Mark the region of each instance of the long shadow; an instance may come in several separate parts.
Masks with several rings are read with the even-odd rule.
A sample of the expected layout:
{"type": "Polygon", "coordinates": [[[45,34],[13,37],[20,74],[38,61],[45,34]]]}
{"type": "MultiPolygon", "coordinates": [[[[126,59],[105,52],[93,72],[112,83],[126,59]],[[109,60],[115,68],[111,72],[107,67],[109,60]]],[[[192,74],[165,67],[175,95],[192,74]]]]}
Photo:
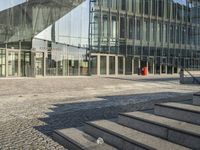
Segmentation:
{"type": "Polygon", "coordinates": [[[151,77],[147,78],[143,77],[138,78],[140,77],[134,78],[135,77],[129,78],[125,78],[121,77],[123,78],[117,77],[104,77],[107,78],[115,80],[119,80],[132,81],[147,82],[157,82],[166,81],[164,82],[169,81],[176,81],[180,79],[178,77],[164,78],[149,78],[151,77]]]}
{"type": "MultiPolygon", "coordinates": [[[[162,93],[149,93],[129,95],[117,96],[104,96],[96,98],[92,102],[92,99],[83,100],[61,104],[55,104],[53,108],[50,108],[51,112],[47,112],[48,117],[44,118],[37,118],[46,124],[42,126],[35,126],[34,128],[40,132],[46,135],[51,137],[54,130],[73,127],[77,127],[82,126],[84,122],[89,121],[101,119],[108,119],[117,118],[118,114],[122,112],[127,112],[139,110],[148,111],[152,111],[155,103],[165,102],[170,101],[181,101],[173,97],[179,96],[183,96],[183,94],[174,92],[164,92],[162,93]]],[[[190,98],[184,100],[190,103],[190,98]]]]}

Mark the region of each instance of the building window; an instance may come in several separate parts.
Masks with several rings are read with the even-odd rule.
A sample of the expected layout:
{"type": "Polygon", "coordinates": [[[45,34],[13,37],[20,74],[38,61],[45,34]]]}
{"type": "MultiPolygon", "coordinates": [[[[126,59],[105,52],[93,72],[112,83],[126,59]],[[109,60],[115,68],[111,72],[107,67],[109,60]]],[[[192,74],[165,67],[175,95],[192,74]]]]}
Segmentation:
{"type": "Polygon", "coordinates": [[[144,0],[144,9],[145,15],[149,15],[149,5],[150,1],[148,0],[144,0]]]}
{"type": "Polygon", "coordinates": [[[102,29],[103,27],[102,31],[102,35],[103,37],[107,37],[108,33],[108,16],[107,15],[103,15],[103,24],[102,29]]]}
{"type": "Polygon", "coordinates": [[[0,49],[0,77],[5,77],[6,73],[6,54],[4,49],[0,49]]]}
{"type": "Polygon", "coordinates": [[[170,25],[170,43],[174,43],[175,31],[175,29],[174,25],[170,25]]]}
{"type": "Polygon", "coordinates": [[[137,20],[136,23],[136,39],[139,40],[141,39],[141,24],[140,20],[137,20]]]}
{"type": "Polygon", "coordinates": [[[121,0],[121,10],[126,10],[126,0],[121,0]]]}
{"type": "Polygon", "coordinates": [[[109,74],[115,74],[115,57],[114,56],[110,56],[109,59],[109,74]]]}
{"type": "Polygon", "coordinates": [[[129,12],[133,12],[133,0],[129,0],[128,3],[129,1],[128,6],[128,10],[129,12]]]}
{"type": "Polygon", "coordinates": [[[106,70],[107,63],[106,65],[106,61],[107,62],[106,56],[100,56],[100,73],[101,75],[105,75],[106,73],[107,68],[106,70]]]}
{"type": "Polygon", "coordinates": [[[154,22],[153,20],[150,24],[150,41],[152,42],[156,42],[157,28],[155,20],[154,22]]]}
{"type": "Polygon", "coordinates": [[[163,37],[162,33],[162,28],[163,30],[162,25],[161,23],[158,23],[157,28],[157,42],[162,42],[162,35],[163,37]]]}
{"type": "Polygon", "coordinates": [[[181,39],[180,38],[181,29],[180,26],[179,24],[176,28],[176,43],[179,44],[181,39]]]}
{"type": "Polygon", "coordinates": [[[131,18],[129,18],[129,39],[133,39],[134,35],[133,37],[133,26],[134,28],[133,23],[133,19],[131,18]]]}
{"type": "Polygon", "coordinates": [[[163,17],[164,10],[163,1],[164,0],[159,0],[158,3],[158,15],[159,17],[163,17]]]}
{"type": "Polygon", "coordinates": [[[163,29],[163,42],[166,43],[168,42],[168,35],[169,29],[168,28],[168,24],[164,24],[163,29]]]}
{"type": "Polygon", "coordinates": [[[144,21],[143,26],[143,40],[145,41],[149,41],[149,33],[150,35],[149,30],[149,22],[148,21],[144,21]]]}
{"type": "Polygon", "coordinates": [[[152,14],[153,16],[157,16],[157,0],[152,0],[152,7],[151,11],[152,9],[152,14]]]}
{"type": "Polygon", "coordinates": [[[112,9],[117,9],[117,0],[112,0],[112,4],[110,5],[112,5],[112,9]]]}
{"type": "Polygon", "coordinates": [[[106,0],[102,0],[102,3],[103,7],[107,8],[109,6],[108,3],[110,1],[106,0]]]}
{"type": "Polygon", "coordinates": [[[125,38],[125,29],[126,27],[125,22],[125,18],[124,17],[120,17],[120,38],[125,38]]]}
{"type": "Polygon", "coordinates": [[[90,62],[91,70],[91,74],[96,75],[97,75],[97,56],[91,56],[90,60],[91,58],[90,62]]]}
{"type": "Polygon", "coordinates": [[[136,12],[137,14],[141,14],[142,12],[142,0],[135,0],[136,12]]]}
{"type": "Polygon", "coordinates": [[[182,38],[182,44],[185,44],[186,42],[186,28],[184,27],[182,27],[182,36],[181,34],[182,38]]]}
{"type": "Polygon", "coordinates": [[[172,18],[175,19],[176,19],[176,3],[172,3],[172,18]]]}
{"type": "Polygon", "coordinates": [[[112,20],[111,25],[112,23],[111,33],[111,37],[115,39],[117,36],[117,17],[116,16],[112,16],[112,20]]]}
{"type": "Polygon", "coordinates": [[[124,70],[124,61],[123,57],[118,57],[118,74],[123,74],[124,70]]]}
{"type": "Polygon", "coordinates": [[[177,5],[177,18],[178,20],[182,20],[183,13],[182,9],[182,5],[178,4],[177,5]]]}
{"type": "Polygon", "coordinates": [[[192,32],[191,27],[188,27],[188,36],[187,34],[188,38],[187,42],[188,41],[187,45],[188,44],[191,44],[192,38],[192,32]]]}

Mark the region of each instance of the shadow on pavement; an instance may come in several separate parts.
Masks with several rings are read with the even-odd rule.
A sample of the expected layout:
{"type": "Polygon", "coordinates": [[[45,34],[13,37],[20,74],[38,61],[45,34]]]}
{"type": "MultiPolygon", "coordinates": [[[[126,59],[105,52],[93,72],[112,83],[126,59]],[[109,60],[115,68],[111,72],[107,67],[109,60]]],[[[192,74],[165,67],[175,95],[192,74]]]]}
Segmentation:
{"type": "Polygon", "coordinates": [[[173,77],[169,78],[171,77],[163,78],[165,77],[159,78],[146,77],[140,76],[142,77],[133,78],[135,77],[130,78],[126,78],[120,77],[122,78],[118,77],[104,77],[107,78],[115,80],[122,80],[133,81],[146,82],[150,81],[148,82],[160,82],[164,81],[162,82],[171,81],[179,81],[180,78],[178,77],[173,77]]]}
{"type": "Polygon", "coordinates": [[[120,112],[127,112],[139,110],[148,111],[152,111],[155,103],[158,103],[170,101],[180,101],[180,99],[184,98],[184,101],[190,103],[190,98],[181,93],[169,92],[165,92],[161,93],[147,93],[130,95],[116,96],[106,96],[95,98],[93,101],[90,99],[72,102],[61,104],[54,104],[54,108],[50,108],[52,112],[45,113],[49,116],[45,118],[37,118],[47,125],[41,126],[37,126],[33,128],[44,134],[51,137],[54,130],[73,127],[77,127],[82,126],[84,122],[89,121],[101,119],[109,119],[116,118],[120,112]]]}

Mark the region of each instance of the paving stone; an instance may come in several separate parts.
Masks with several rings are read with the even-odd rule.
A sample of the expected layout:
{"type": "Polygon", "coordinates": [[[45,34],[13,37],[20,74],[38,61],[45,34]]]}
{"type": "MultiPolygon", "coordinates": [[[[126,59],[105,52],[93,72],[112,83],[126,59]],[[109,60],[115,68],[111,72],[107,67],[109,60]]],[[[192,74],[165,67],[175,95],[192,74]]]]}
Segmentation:
{"type": "Polygon", "coordinates": [[[4,150],[9,149],[55,149],[62,150],[64,148],[52,139],[52,134],[54,130],[81,124],[84,120],[91,120],[103,118],[115,117],[119,111],[121,112],[138,109],[152,107],[153,103],[147,105],[149,106],[139,105],[140,102],[149,102],[152,100],[166,98],[171,98],[175,96],[179,96],[189,92],[199,92],[199,86],[183,85],[179,85],[178,76],[152,76],[146,77],[128,76],[126,77],[117,77],[119,78],[111,77],[107,78],[99,77],[85,77],[79,78],[75,77],[67,78],[55,78],[5,79],[0,79],[0,149],[4,150]]]}

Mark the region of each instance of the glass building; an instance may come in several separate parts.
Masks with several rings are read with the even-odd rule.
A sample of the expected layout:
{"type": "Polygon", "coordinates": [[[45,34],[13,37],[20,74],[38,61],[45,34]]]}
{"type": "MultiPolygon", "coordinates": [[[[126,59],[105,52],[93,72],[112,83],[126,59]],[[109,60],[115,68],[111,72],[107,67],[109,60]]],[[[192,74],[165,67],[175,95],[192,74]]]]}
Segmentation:
{"type": "Polygon", "coordinates": [[[69,76],[92,75],[128,75],[137,74],[140,69],[147,66],[150,74],[173,74],[178,73],[180,68],[200,70],[200,0],[5,0],[0,0],[0,77],[22,77],[49,76],[69,76]]]}

